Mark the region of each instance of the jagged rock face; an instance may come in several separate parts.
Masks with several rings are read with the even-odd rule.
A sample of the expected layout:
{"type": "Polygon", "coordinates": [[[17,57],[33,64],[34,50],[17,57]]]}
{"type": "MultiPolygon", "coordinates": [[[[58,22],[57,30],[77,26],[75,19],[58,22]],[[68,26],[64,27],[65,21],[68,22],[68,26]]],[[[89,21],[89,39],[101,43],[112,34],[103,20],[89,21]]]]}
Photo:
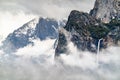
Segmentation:
{"type": "Polygon", "coordinates": [[[15,51],[19,48],[26,46],[28,44],[33,43],[30,41],[33,37],[34,39],[34,36],[35,28],[39,20],[40,19],[36,19],[32,20],[29,22],[25,24],[21,27],[17,29],[12,33],[11,32],[3,42],[3,44],[2,48],[3,48],[5,52],[10,53],[15,51]]]}
{"type": "Polygon", "coordinates": [[[59,31],[59,38],[57,42],[58,42],[57,46],[55,50],[55,56],[58,56],[63,53],[67,52],[67,46],[69,37],[68,39],[69,35],[69,33],[63,28],[62,27],[59,31]]]}
{"type": "Polygon", "coordinates": [[[35,44],[31,41],[37,38],[41,40],[44,40],[48,38],[53,39],[59,38],[58,37],[58,29],[59,27],[63,27],[65,24],[65,20],[61,21],[56,21],[55,19],[43,18],[38,18],[33,20],[32,20],[29,22],[25,24],[21,27],[13,32],[14,33],[9,34],[5,41],[3,41],[3,46],[1,47],[5,50],[3,51],[10,53],[15,51],[20,48],[27,46],[29,44],[33,44],[31,45],[35,44]]]}
{"type": "Polygon", "coordinates": [[[95,16],[95,18],[100,19],[102,22],[107,23],[108,23],[112,20],[110,19],[116,18],[114,17],[120,18],[120,0],[96,0],[95,5],[93,9],[92,11],[91,9],[90,15],[95,16]]]}
{"type": "Polygon", "coordinates": [[[45,40],[47,38],[56,39],[58,36],[58,27],[62,26],[63,28],[64,24],[61,22],[57,22],[56,20],[52,19],[45,19],[41,18],[38,23],[35,29],[36,31],[35,30],[35,35],[42,40],[45,40]]]}
{"type": "MultiPolygon", "coordinates": [[[[82,31],[82,29],[83,29],[87,31],[87,29],[89,26],[90,25],[95,25],[96,24],[97,26],[97,20],[91,16],[87,13],[80,12],[75,10],[73,10],[70,14],[69,19],[68,17],[68,21],[65,27],[65,28],[67,31],[71,31],[73,28],[75,29],[81,30],[79,29],[80,27],[82,31]]],[[[86,31],[85,33],[87,33],[86,31]]]]}
{"type": "Polygon", "coordinates": [[[111,42],[112,42],[112,45],[120,46],[120,20],[116,19],[111,20],[110,23],[107,24],[108,28],[110,29],[110,32],[108,33],[107,38],[108,41],[107,41],[108,42],[108,46],[109,46],[109,44],[111,44],[111,42]],[[110,42],[110,41],[112,41],[110,42]]]}
{"type": "Polygon", "coordinates": [[[70,49],[68,47],[69,43],[71,42],[76,46],[78,50],[94,52],[95,54],[97,51],[98,43],[101,38],[100,49],[104,49],[108,47],[108,46],[115,45],[120,45],[120,20],[117,19],[119,18],[114,19],[108,23],[105,24],[98,20],[94,17],[93,17],[87,13],[85,13],[77,11],[75,11],[75,10],[71,12],[66,25],[64,28],[60,29],[59,34],[58,46],[57,47],[55,53],[56,56],[59,56],[61,54],[68,54],[70,53],[70,49]]]}
{"type": "Polygon", "coordinates": [[[90,30],[89,30],[92,26],[99,25],[98,21],[93,17],[91,16],[87,13],[85,13],[77,11],[75,11],[75,10],[71,12],[69,17],[66,26],[59,31],[59,36],[58,45],[55,52],[56,56],[58,56],[63,53],[69,53],[69,50],[67,50],[67,44],[68,46],[69,42],[73,42],[73,44],[80,50],[84,50],[82,51],[88,50],[92,52],[96,52],[96,48],[98,40],[96,37],[96,39],[92,37],[90,30]]]}

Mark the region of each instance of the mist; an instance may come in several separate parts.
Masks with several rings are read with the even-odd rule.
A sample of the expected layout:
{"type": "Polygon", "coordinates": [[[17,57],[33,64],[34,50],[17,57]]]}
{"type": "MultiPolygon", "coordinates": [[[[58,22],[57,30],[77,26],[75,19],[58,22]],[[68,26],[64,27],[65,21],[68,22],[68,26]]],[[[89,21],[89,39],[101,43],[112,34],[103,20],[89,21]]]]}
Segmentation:
{"type": "MultiPolygon", "coordinates": [[[[97,62],[97,54],[95,54],[85,51],[85,52],[78,50],[77,50],[76,46],[74,46],[72,42],[69,42],[68,49],[71,50],[69,55],[63,54],[59,56],[58,60],[56,60],[54,56],[55,54],[54,44],[55,40],[48,39],[44,41],[42,41],[38,39],[34,40],[33,39],[34,45],[28,45],[25,47],[19,49],[15,52],[11,54],[5,53],[4,51],[0,50],[0,79],[3,80],[120,80],[120,56],[119,51],[120,53],[120,47],[118,47],[112,46],[108,48],[101,51],[100,52],[97,62]]],[[[37,17],[47,17],[51,18],[60,19],[67,18],[72,10],[76,10],[81,11],[88,12],[93,8],[95,0],[43,0],[0,0],[0,45],[2,45],[2,41],[11,33],[15,30],[20,27],[24,24],[37,17]]]]}
{"type": "Polygon", "coordinates": [[[120,53],[119,55],[120,48],[118,47],[114,47],[112,46],[100,52],[98,61],[98,63],[96,58],[97,56],[98,55],[85,51],[87,52],[80,51],[74,46],[72,42],[69,43],[68,48],[69,49],[71,50],[69,55],[64,54],[60,55],[59,59],[58,60],[54,59],[55,50],[53,47],[55,40],[51,40],[49,39],[45,41],[35,40],[34,41],[34,46],[30,45],[27,46],[18,50],[16,53],[10,54],[6,54],[1,52],[0,61],[0,78],[3,80],[45,80],[87,80],[119,80],[120,78],[120,62],[119,64],[120,58],[120,53]],[[48,44],[49,44],[49,46],[45,46],[48,44]]]}

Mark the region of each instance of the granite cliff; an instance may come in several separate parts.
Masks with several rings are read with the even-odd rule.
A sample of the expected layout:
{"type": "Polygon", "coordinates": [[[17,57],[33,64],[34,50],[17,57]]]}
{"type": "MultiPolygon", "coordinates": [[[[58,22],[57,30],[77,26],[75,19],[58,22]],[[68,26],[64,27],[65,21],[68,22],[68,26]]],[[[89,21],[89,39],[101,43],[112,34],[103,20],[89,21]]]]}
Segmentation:
{"type": "Polygon", "coordinates": [[[98,43],[101,38],[100,49],[104,49],[110,46],[115,46],[115,45],[119,46],[120,36],[120,14],[119,10],[120,2],[119,0],[96,0],[95,5],[95,7],[88,13],[80,12],[75,10],[71,11],[71,12],[68,19],[67,23],[65,27],[60,29],[59,32],[59,36],[58,43],[57,47],[55,51],[55,56],[59,56],[61,54],[68,54],[70,53],[68,48],[68,44],[71,42],[76,46],[78,50],[85,51],[89,51],[95,53],[97,52],[98,43]]]}
{"type": "Polygon", "coordinates": [[[91,10],[90,15],[95,16],[95,18],[99,19],[103,22],[105,23],[109,23],[111,20],[112,19],[116,18],[120,18],[120,0],[96,0],[95,4],[93,9],[91,10]]]}

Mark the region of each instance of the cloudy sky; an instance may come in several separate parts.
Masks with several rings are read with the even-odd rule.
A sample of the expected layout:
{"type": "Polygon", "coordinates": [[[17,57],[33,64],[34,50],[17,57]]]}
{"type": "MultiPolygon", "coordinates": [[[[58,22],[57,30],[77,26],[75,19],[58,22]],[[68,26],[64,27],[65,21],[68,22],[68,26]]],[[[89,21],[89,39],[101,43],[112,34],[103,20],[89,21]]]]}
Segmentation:
{"type": "Polygon", "coordinates": [[[71,10],[77,10],[86,12],[90,12],[88,11],[93,8],[94,4],[94,1],[96,0],[0,0],[0,36],[1,34],[4,35],[9,35],[7,34],[11,32],[15,29],[16,29],[21,26],[25,23],[29,21],[37,16],[42,16],[47,17],[54,18],[58,19],[67,18],[71,10]]]}
{"type": "Polygon", "coordinates": [[[69,13],[71,10],[76,9],[76,10],[88,12],[93,6],[94,4],[94,0],[0,0],[0,11],[9,11],[15,14],[20,12],[21,11],[22,11],[28,14],[34,14],[46,16],[51,17],[58,17],[56,18],[66,17],[69,13]]]}

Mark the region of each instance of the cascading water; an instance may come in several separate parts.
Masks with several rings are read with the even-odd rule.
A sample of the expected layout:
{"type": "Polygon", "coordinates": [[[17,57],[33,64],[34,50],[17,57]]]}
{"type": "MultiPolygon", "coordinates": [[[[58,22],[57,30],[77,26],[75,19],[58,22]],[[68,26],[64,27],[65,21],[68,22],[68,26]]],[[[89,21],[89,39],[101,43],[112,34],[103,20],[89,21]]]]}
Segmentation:
{"type": "Polygon", "coordinates": [[[97,49],[97,60],[96,61],[99,66],[99,58],[100,48],[100,44],[103,39],[101,39],[103,38],[99,39],[97,49]]]}

